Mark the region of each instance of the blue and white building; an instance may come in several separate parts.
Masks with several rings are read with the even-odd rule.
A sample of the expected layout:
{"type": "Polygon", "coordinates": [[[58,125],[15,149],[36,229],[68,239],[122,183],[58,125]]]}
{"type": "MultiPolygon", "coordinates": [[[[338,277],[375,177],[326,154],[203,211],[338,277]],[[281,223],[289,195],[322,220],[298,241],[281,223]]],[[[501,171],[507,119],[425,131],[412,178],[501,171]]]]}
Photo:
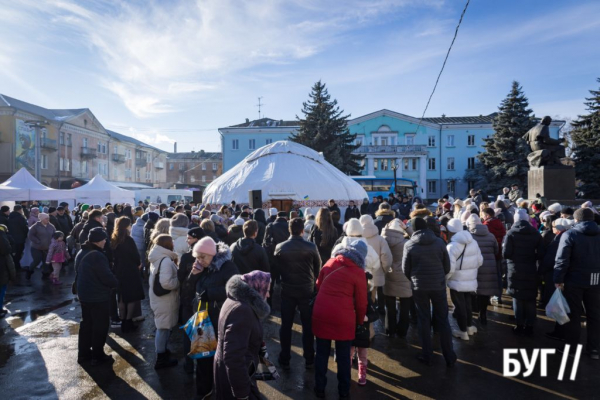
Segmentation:
{"type": "MultiPolygon", "coordinates": [[[[474,184],[464,180],[465,171],[474,167],[477,154],[483,151],[484,139],[493,134],[492,120],[495,114],[477,116],[426,118],[419,124],[420,119],[385,109],[350,120],[348,124],[350,132],[357,135],[357,143],[363,144],[356,152],[365,156],[362,174],[379,178],[393,178],[393,166],[398,165],[396,172],[398,178],[402,177],[414,180],[422,190],[418,194],[427,199],[436,199],[445,194],[463,197],[474,184]]],[[[298,121],[262,119],[220,129],[223,157],[223,172],[227,171],[256,149],[275,141],[288,139],[298,128],[298,121]]],[[[550,130],[552,138],[558,138],[565,121],[553,121],[550,130]]]]}

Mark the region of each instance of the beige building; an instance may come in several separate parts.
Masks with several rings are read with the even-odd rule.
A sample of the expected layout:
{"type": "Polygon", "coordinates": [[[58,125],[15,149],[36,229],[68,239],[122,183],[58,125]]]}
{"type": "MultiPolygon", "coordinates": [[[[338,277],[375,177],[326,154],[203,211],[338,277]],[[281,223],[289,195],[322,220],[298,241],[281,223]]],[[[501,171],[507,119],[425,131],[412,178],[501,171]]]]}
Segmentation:
{"type": "Polygon", "coordinates": [[[0,182],[4,181],[21,168],[25,167],[36,177],[36,158],[39,165],[39,181],[48,186],[56,188],[71,188],[73,184],[86,182],[98,174],[121,187],[166,187],[166,152],[143,143],[130,137],[105,129],[89,109],[48,109],[28,103],[0,94],[0,182]],[[36,150],[36,131],[39,132],[39,148],[36,150]]]}
{"type": "Polygon", "coordinates": [[[214,152],[206,152],[202,151],[182,152],[168,153],[167,160],[167,181],[169,187],[186,188],[184,187],[195,188],[204,188],[210,183],[222,174],[222,153],[214,152]]]}

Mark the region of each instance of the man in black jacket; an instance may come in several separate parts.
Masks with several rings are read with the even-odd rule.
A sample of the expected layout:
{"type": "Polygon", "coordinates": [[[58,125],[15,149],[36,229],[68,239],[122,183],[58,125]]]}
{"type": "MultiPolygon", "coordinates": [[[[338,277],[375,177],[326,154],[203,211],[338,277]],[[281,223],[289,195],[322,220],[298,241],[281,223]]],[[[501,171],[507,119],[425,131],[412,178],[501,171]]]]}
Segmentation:
{"type": "Polygon", "coordinates": [[[304,224],[301,218],[296,218],[289,222],[289,231],[291,235],[289,239],[277,245],[274,255],[277,264],[281,269],[281,319],[280,338],[281,350],[278,361],[284,370],[289,369],[291,354],[291,334],[294,317],[298,308],[301,317],[303,349],[306,367],[311,369],[314,364],[314,337],[312,333],[311,311],[309,303],[314,293],[316,281],[321,267],[321,260],[316,245],[303,239],[304,224]]]}
{"type": "Polygon", "coordinates": [[[27,221],[23,213],[22,205],[15,205],[13,210],[8,217],[7,227],[11,236],[14,240],[13,257],[14,263],[16,268],[20,268],[20,261],[23,255],[29,229],[27,221]]]}
{"type": "Polygon", "coordinates": [[[59,230],[59,225],[57,217],[57,208],[53,207],[49,207],[48,211],[50,222],[53,225],[56,230],[59,230]]]}
{"type": "Polygon", "coordinates": [[[344,215],[344,222],[346,222],[353,218],[360,219],[361,213],[359,209],[355,205],[354,201],[350,200],[347,208],[344,215]]]}
{"type": "Polygon", "coordinates": [[[406,220],[409,218],[411,211],[411,205],[407,196],[403,196],[402,201],[403,202],[399,204],[398,209],[399,218],[402,220],[406,220]]]}
{"type": "Polygon", "coordinates": [[[0,208],[0,224],[3,225],[8,226],[8,217],[10,213],[10,207],[5,205],[0,208]]]}
{"type": "Polygon", "coordinates": [[[257,222],[253,220],[248,220],[243,225],[243,233],[244,237],[238,240],[230,246],[232,254],[232,260],[237,266],[240,274],[244,274],[249,273],[255,270],[259,270],[265,272],[270,272],[269,260],[265,249],[255,242],[258,232],[258,226],[257,222]]]}
{"type": "Polygon", "coordinates": [[[580,339],[581,325],[582,304],[584,305],[587,319],[587,350],[591,358],[596,360],[600,359],[600,229],[594,221],[594,214],[590,208],[580,208],[574,214],[575,226],[561,235],[559,246],[555,261],[554,272],[554,280],[556,287],[562,289],[571,311],[569,315],[570,321],[565,326],[565,341],[571,345],[571,351],[575,351],[580,339]]]}
{"type": "Polygon", "coordinates": [[[271,281],[270,296],[268,300],[269,305],[272,305],[272,296],[275,283],[280,281],[280,269],[274,258],[275,247],[289,238],[288,224],[287,219],[287,214],[284,210],[277,214],[277,217],[274,222],[268,224],[265,230],[265,235],[263,245],[266,249],[269,260],[272,280],[271,281]]]}
{"type": "Polygon", "coordinates": [[[414,232],[410,240],[405,244],[403,257],[402,268],[405,275],[410,280],[413,291],[413,299],[417,309],[419,333],[422,344],[422,352],[418,359],[425,364],[429,364],[433,353],[431,339],[431,309],[433,306],[433,315],[435,319],[435,324],[439,330],[442,351],[448,367],[453,367],[456,362],[457,357],[453,349],[451,330],[448,320],[448,307],[446,291],[446,281],[445,277],[450,271],[450,262],[445,243],[427,228],[427,222],[423,219],[418,217],[410,220],[410,225],[414,232]]]}
{"type": "Polygon", "coordinates": [[[341,214],[340,210],[334,199],[330,199],[328,202],[328,208],[330,212],[332,212],[336,211],[341,214]]]}
{"type": "Polygon", "coordinates": [[[70,235],[73,228],[73,223],[70,217],[63,206],[59,206],[57,209],[57,213],[56,217],[58,225],[56,229],[60,231],[65,235],[65,239],[70,235]]]}
{"type": "Polygon", "coordinates": [[[91,360],[94,366],[108,361],[112,358],[105,354],[103,349],[105,344],[109,328],[110,299],[118,285],[118,281],[111,271],[108,260],[102,251],[108,238],[106,233],[100,226],[89,230],[88,239],[76,257],[75,262],[77,291],[82,309],[82,318],[79,331],[78,356],[79,363],[91,360]]]}

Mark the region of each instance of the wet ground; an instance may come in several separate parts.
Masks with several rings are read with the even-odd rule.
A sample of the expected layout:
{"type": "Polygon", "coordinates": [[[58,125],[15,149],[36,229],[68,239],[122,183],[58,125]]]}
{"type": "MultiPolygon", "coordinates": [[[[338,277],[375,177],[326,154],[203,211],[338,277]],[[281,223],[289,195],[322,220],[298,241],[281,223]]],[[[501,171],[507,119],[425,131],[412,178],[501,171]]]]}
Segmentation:
{"type": "MultiPolygon", "coordinates": [[[[147,317],[138,332],[123,335],[119,329],[111,329],[105,350],[116,360],[112,365],[80,367],[77,363],[77,340],[80,306],[70,291],[73,275],[72,266],[64,270],[62,287],[41,281],[39,270],[29,283],[21,273],[19,282],[9,287],[7,297],[10,316],[0,322],[0,398],[5,399],[189,399],[194,396],[194,377],[183,372],[182,364],[181,331],[174,332],[169,346],[180,361],[180,366],[158,372],[154,370],[154,327],[147,300],[143,304],[143,312],[147,317]]],[[[467,342],[453,338],[459,360],[455,368],[447,370],[434,335],[436,355],[431,366],[426,366],[415,360],[420,348],[415,326],[411,326],[407,340],[386,337],[380,321],[374,325],[375,334],[369,351],[368,382],[366,387],[356,386],[356,369],[353,368],[352,399],[367,399],[505,399],[600,398],[597,381],[600,376],[600,361],[593,361],[583,353],[575,381],[569,380],[574,359],[569,357],[563,381],[557,379],[562,355],[558,353],[548,358],[548,377],[541,377],[539,363],[531,376],[503,377],[503,348],[563,348],[564,344],[546,338],[543,333],[552,330],[553,323],[540,312],[535,336],[531,338],[516,337],[510,332],[514,322],[510,316],[512,311],[509,305],[499,305],[488,312],[488,326],[482,329],[467,342]]],[[[262,392],[268,399],[313,399],[314,371],[305,371],[302,357],[300,327],[297,323],[294,327],[291,371],[280,371],[281,377],[276,381],[258,383],[262,392]]],[[[279,314],[276,309],[265,326],[265,337],[271,358],[275,361],[279,352],[278,345],[279,314]]],[[[337,398],[336,365],[331,357],[326,398],[337,398]]],[[[455,321],[450,317],[451,324],[455,327],[455,321]]]]}

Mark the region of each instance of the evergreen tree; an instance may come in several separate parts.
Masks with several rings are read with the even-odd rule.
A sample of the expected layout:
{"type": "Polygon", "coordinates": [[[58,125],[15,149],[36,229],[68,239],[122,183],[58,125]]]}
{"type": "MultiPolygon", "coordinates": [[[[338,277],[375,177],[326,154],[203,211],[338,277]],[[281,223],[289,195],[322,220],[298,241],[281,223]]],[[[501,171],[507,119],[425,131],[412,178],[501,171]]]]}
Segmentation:
{"type": "Polygon", "coordinates": [[[347,125],[347,121],[350,115],[344,115],[337,105],[337,100],[332,100],[323,82],[319,81],[312,87],[308,102],[304,102],[302,111],[304,118],[295,117],[299,120],[299,129],[297,133],[292,135],[291,140],[323,153],[326,160],[347,175],[359,175],[361,170],[360,162],[364,157],[352,153],[361,145],[354,145],[356,135],[349,132],[347,125]]]}
{"type": "MultiPolygon", "coordinates": [[[[580,188],[586,198],[600,198],[600,94],[600,90],[590,90],[591,95],[584,104],[586,104],[589,115],[579,116],[578,119],[572,122],[572,129],[570,134],[574,147],[574,152],[573,157],[575,164],[576,177],[583,184],[580,188]]],[[[596,80],[600,83],[600,77],[596,80]]]]}
{"type": "Polygon", "coordinates": [[[516,182],[525,194],[527,183],[527,172],[529,168],[527,156],[530,152],[529,146],[523,137],[528,130],[535,126],[536,122],[522,89],[517,81],[513,81],[511,90],[499,107],[499,111],[493,120],[494,133],[491,137],[484,139],[484,151],[478,154],[475,168],[467,171],[464,179],[474,181],[476,188],[484,189],[489,194],[501,193],[502,187],[508,187],[516,182]]]}

